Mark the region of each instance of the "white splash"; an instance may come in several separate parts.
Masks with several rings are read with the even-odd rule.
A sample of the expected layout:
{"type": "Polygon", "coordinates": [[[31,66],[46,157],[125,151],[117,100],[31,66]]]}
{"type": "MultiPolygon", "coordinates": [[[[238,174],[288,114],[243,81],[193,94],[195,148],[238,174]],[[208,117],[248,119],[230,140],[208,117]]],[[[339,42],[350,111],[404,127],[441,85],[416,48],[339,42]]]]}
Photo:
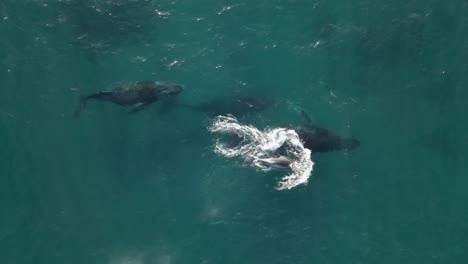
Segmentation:
{"type": "Polygon", "coordinates": [[[276,188],[279,190],[290,189],[301,184],[306,184],[313,168],[313,163],[311,159],[311,151],[304,147],[296,132],[292,129],[282,128],[269,129],[262,132],[253,126],[243,125],[238,122],[237,119],[231,116],[217,116],[209,130],[212,132],[217,132],[237,135],[243,140],[235,146],[229,146],[217,140],[215,146],[214,151],[219,154],[229,158],[239,156],[245,159],[245,163],[264,171],[275,169],[263,160],[278,156],[277,150],[284,148],[287,157],[294,161],[289,165],[293,173],[283,177],[276,188]]]}

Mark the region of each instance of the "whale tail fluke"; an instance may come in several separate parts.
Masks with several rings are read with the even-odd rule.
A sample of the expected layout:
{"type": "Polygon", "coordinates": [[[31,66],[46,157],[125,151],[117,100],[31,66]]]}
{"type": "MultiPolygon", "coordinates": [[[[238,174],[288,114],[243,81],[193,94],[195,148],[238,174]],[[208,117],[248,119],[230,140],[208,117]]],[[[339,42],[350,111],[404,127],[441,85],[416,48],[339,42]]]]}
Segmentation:
{"type": "MultiPolygon", "coordinates": [[[[73,115],[75,118],[79,117],[80,114],[82,110],[85,106],[87,99],[85,96],[81,95],[79,95],[78,98],[73,115]]],[[[81,89],[79,85],[76,83],[71,87],[68,89],[71,91],[79,94],[81,93],[81,89]]]]}
{"type": "Polygon", "coordinates": [[[74,112],[73,115],[76,118],[78,118],[81,112],[84,108],[86,104],[87,98],[86,96],[79,96],[77,104],[74,112]]]}

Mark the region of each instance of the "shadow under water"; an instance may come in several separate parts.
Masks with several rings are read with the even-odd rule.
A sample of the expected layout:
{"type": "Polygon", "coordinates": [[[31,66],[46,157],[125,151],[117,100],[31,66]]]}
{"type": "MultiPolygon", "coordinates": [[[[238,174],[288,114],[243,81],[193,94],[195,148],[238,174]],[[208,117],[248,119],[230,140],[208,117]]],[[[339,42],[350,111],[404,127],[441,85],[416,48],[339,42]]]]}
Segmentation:
{"type": "Polygon", "coordinates": [[[158,23],[159,15],[154,12],[155,8],[153,3],[149,1],[126,1],[120,0],[108,1],[99,0],[95,1],[67,1],[58,3],[58,11],[67,26],[73,29],[76,36],[76,41],[81,48],[90,56],[95,56],[117,48],[124,44],[129,43],[142,42],[154,34],[154,28],[158,23]]]}

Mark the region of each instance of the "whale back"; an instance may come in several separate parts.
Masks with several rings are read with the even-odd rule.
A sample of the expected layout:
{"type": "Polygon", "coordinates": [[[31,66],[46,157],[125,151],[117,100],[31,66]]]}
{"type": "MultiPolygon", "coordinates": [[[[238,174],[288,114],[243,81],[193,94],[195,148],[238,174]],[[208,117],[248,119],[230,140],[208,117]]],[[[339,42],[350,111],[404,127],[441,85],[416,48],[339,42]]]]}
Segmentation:
{"type": "Polygon", "coordinates": [[[303,142],[305,147],[309,149],[313,152],[326,152],[338,150],[351,150],[359,146],[360,142],[356,139],[352,138],[344,138],[337,135],[326,129],[319,127],[311,125],[304,126],[300,126],[295,129],[299,136],[303,142]]]}
{"type": "Polygon", "coordinates": [[[351,150],[356,148],[360,146],[360,141],[354,138],[344,138],[333,133],[327,129],[313,125],[310,116],[306,112],[302,110],[301,114],[306,124],[302,126],[297,126],[295,129],[301,139],[304,143],[304,147],[308,148],[314,152],[326,152],[340,150],[351,150]]]}

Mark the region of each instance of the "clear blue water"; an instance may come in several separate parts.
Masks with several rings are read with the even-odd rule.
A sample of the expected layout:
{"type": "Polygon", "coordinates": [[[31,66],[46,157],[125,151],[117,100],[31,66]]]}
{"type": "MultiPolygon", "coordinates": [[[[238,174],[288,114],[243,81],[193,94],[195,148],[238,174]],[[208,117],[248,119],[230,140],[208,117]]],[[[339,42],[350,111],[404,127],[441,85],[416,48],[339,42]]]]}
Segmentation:
{"type": "Polygon", "coordinates": [[[468,144],[466,133],[468,66],[468,5],[466,1],[324,1],[289,0],[235,1],[153,1],[3,0],[0,6],[0,263],[357,263],[463,263],[468,256],[467,168],[465,161],[468,144]],[[129,115],[122,107],[104,103],[91,103],[80,118],[74,120],[72,113],[79,93],[87,94],[126,82],[146,79],[167,80],[183,84],[186,88],[177,101],[194,104],[237,94],[269,95],[278,101],[276,106],[244,121],[262,128],[301,124],[300,110],[308,111],[314,123],[344,136],[354,136],[362,142],[359,148],[347,153],[340,151],[313,155],[315,167],[308,185],[283,192],[273,189],[278,173],[260,173],[213,154],[213,136],[206,129],[211,120],[204,115],[178,106],[165,114],[160,114],[160,102],[137,114],[129,115]]]}

